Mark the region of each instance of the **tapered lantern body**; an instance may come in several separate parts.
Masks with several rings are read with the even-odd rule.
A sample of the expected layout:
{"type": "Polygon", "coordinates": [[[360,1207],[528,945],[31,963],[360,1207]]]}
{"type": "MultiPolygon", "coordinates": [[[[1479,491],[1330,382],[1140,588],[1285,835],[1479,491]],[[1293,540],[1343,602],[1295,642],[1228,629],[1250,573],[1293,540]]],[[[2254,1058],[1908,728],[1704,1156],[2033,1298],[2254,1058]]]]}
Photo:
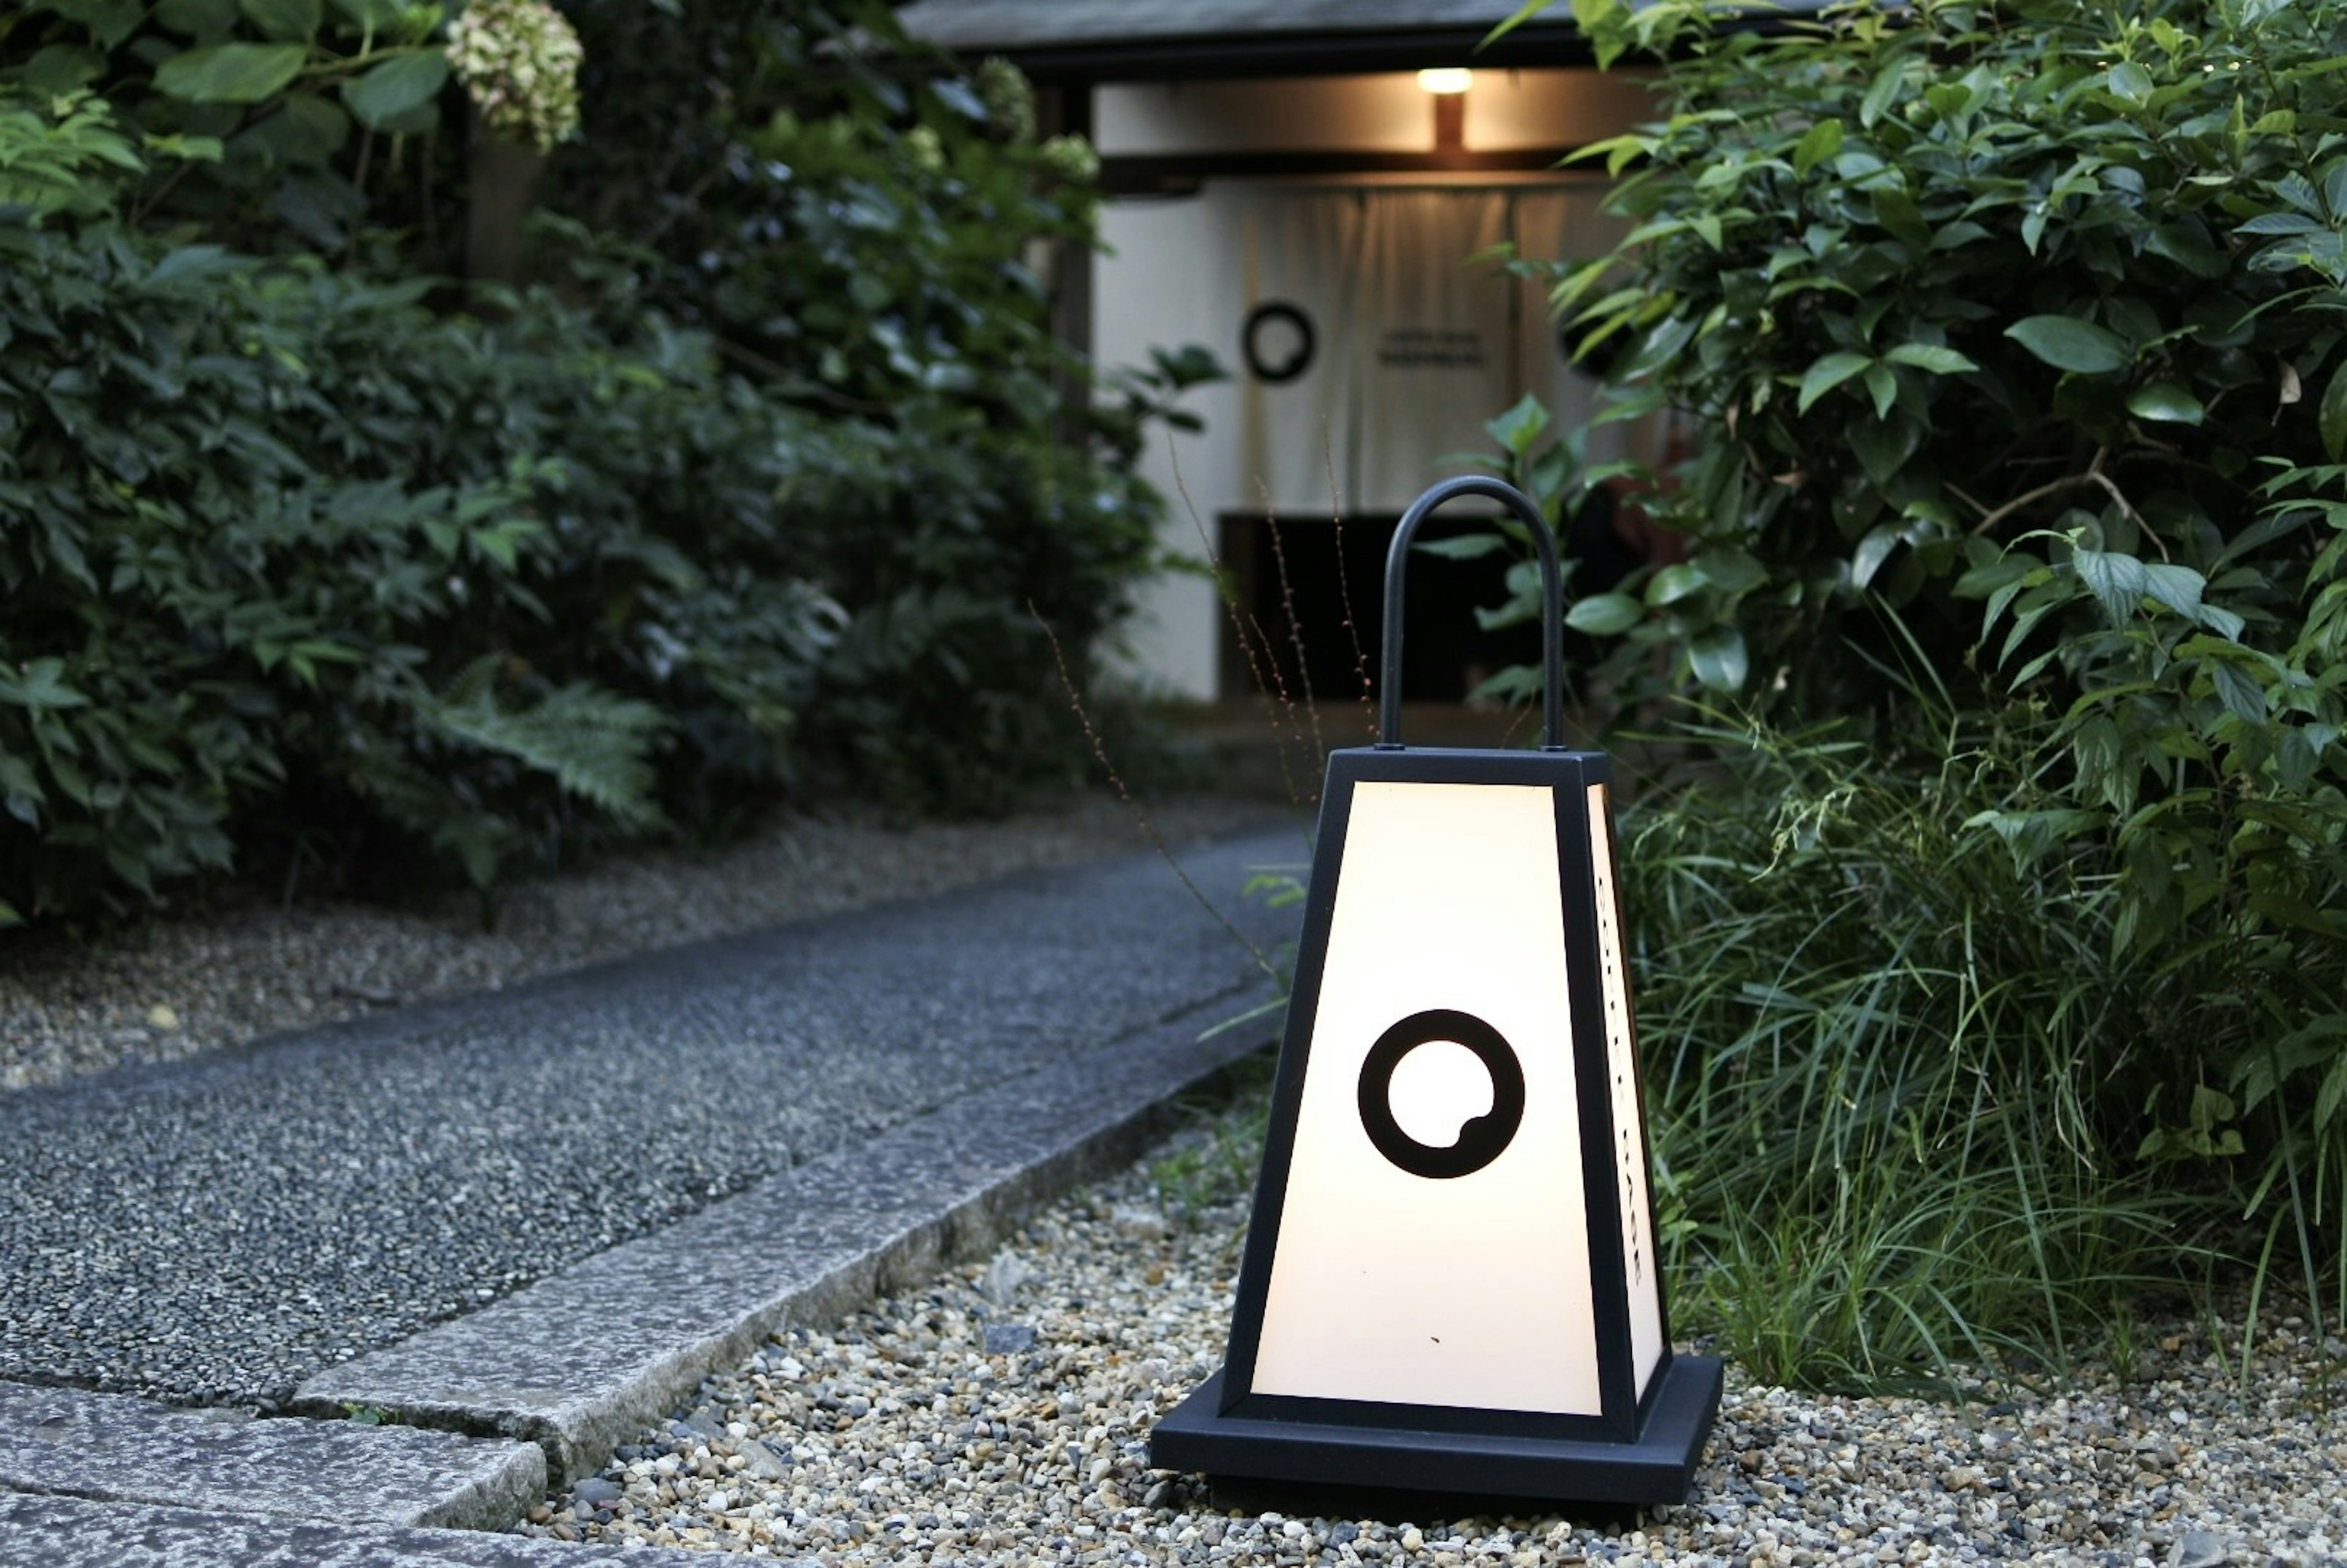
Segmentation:
{"type": "Polygon", "coordinates": [[[1406,516],[1389,566],[1383,742],[1330,756],[1304,932],[1225,1367],[1160,1424],[1151,1439],[1152,1464],[1270,1487],[1286,1482],[1620,1506],[1681,1501],[1717,1409],[1720,1363],[1672,1353],[1653,1230],[1640,1082],[1616,891],[1608,758],[1560,747],[1556,573],[1545,527],[1527,499],[1494,480],[1470,477],[1436,487],[1406,516]],[[1399,575],[1412,532],[1432,507],[1458,495],[1486,495],[1515,508],[1541,546],[1549,595],[1547,747],[1518,752],[1411,748],[1399,744],[1399,575]]]}

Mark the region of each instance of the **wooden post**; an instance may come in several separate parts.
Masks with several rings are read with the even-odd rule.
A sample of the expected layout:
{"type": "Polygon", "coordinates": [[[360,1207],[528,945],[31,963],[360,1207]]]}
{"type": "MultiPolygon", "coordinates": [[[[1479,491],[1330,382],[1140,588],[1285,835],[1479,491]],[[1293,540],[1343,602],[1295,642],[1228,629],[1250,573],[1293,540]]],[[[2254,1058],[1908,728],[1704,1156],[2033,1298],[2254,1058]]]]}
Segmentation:
{"type": "Polygon", "coordinates": [[[534,190],[548,159],[529,144],[502,138],[487,130],[476,111],[471,119],[468,155],[470,187],[467,211],[466,265],[467,279],[475,282],[495,282],[518,287],[525,282],[523,222],[534,190]]]}

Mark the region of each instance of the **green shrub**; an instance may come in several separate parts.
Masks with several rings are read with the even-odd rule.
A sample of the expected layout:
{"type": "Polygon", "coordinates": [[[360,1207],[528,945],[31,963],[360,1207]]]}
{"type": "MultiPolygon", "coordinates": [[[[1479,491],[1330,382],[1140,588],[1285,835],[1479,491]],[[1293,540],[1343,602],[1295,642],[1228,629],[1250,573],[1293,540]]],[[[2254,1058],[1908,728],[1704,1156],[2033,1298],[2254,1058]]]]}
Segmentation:
{"type": "Polygon", "coordinates": [[[449,854],[486,886],[515,858],[549,853],[566,834],[641,830],[730,771],[766,784],[840,611],[793,570],[775,496],[803,483],[822,495],[845,483],[856,455],[715,370],[705,343],[651,323],[632,349],[608,342],[569,309],[532,297],[498,323],[436,317],[418,303],[425,284],[372,285],[307,261],[266,263],[200,244],[178,247],[100,223],[38,229],[1,225],[0,576],[11,610],[0,636],[0,907],[20,917],[84,909],[231,859],[232,841],[379,822],[449,854]]]}
{"type": "Polygon", "coordinates": [[[130,202],[141,217],[200,222],[213,240],[260,249],[343,248],[401,166],[432,157],[441,124],[439,100],[451,75],[441,36],[446,8],[382,0],[169,0],[150,6],[126,0],[28,0],[0,18],[0,79],[37,98],[83,91],[100,92],[152,157],[173,161],[132,182],[130,202]]]}
{"type": "MultiPolygon", "coordinates": [[[[1895,753],[1840,724],[1788,734],[1712,712],[1682,732],[1712,759],[1700,773],[1647,793],[1623,817],[1624,900],[1632,916],[1663,1232],[1675,1246],[1687,1328],[1716,1333],[1756,1378],[1815,1388],[1860,1389],[1933,1385],[2000,1353],[2057,1361],[2101,1338],[2147,1284],[2196,1276],[2198,1235],[2165,1179],[2135,1160],[2143,1106],[2192,1102],[2198,1071],[2191,976],[2112,938],[2120,911],[2106,844],[2079,838],[2025,860],[1967,825],[1983,813],[2029,814],[2055,800],[2055,726],[2042,714],[1964,715],[1928,688],[1911,691],[1895,753]]],[[[2239,1135],[2228,1105],[2219,1134],[2239,1135]]]]}
{"type": "Polygon", "coordinates": [[[810,743],[867,789],[913,809],[998,809],[1037,783],[1080,777],[1086,764],[1046,637],[1056,636],[1082,684],[1096,640],[1118,620],[1151,556],[1158,500],[1133,475],[1137,422],[1164,411],[1155,398],[1213,373],[1194,360],[1166,360],[1153,395],[1096,413],[1086,368],[1050,334],[1039,252],[1092,243],[1095,193],[1090,149],[1078,139],[1040,136],[1029,86],[999,61],[969,73],[907,37],[887,5],[811,5],[801,0],[677,0],[660,14],[637,5],[587,3],[572,8],[587,48],[585,138],[549,164],[546,200],[603,228],[654,238],[629,282],[701,331],[774,398],[848,420],[886,458],[856,527],[827,529],[811,543],[806,569],[852,614],[810,710],[810,743]]]}
{"type": "MultiPolygon", "coordinates": [[[[1733,28],[1696,0],[1578,0],[1573,9],[1606,62],[1655,55],[1661,118],[1590,151],[1624,177],[1612,200],[1633,230],[1611,254],[1553,263],[1557,302],[1592,343],[1630,344],[1611,418],[1670,407],[1695,430],[1692,460],[1655,481],[1654,508],[1687,536],[1687,557],[1575,605],[1574,624],[1621,642],[1613,672],[1629,699],[1698,686],[1765,727],[1831,724],[1846,752],[1804,763],[1853,790],[1928,806],[1930,832],[1849,851],[1916,893],[1887,903],[1875,948],[1839,947],[1800,861],[1737,848],[1712,906],[1656,886],[1645,940],[1666,969],[1740,909],[1755,922],[1730,974],[1774,969],[1788,1007],[1869,1020],[1872,996],[2011,995],[2049,1010],[2028,1135],[2074,1165],[2047,1191],[1992,1163],[1973,1180],[1935,1153],[1909,1174],[1957,1182],[1948,1212],[2116,1193],[2145,1175],[2199,1196],[2203,1221],[2250,1211],[2257,1255],[2302,1265],[2309,1287],[2347,1303],[2347,5],[2270,0],[1923,0],[1733,28]],[[2001,912],[1963,925],[2009,945],[1978,983],[1944,947],[1957,896],[2001,912]],[[1986,897],[2000,859],[2027,896],[1986,897]],[[1966,793],[1944,787],[1956,756],[1979,774],[1966,793]]],[[[1747,1186],[1746,1245],[1863,1212],[1869,1189],[1769,1181],[1747,1186]]],[[[1915,1056],[1897,1033],[1836,1029],[1770,1057],[1802,1072],[1902,1070],[1915,1056]]],[[[1656,804],[1648,832],[1696,846],[1745,833],[1774,784],[1736,808],[1699,796],[1656,804]]],[[[1656,1045],[1701,1063],[1742,1035],[1671,1005],[1656,1045]]],[[[1849,1120],[1886,1150],[1908,1136],[1890,1101],[1858,1100],[1849,1120]]],[[[1920,1287],[1893,1293],[1893,1309],[1943,1327],[1968,1315],[1920,1287]]],[[[1527,442],[1509,462],[1553,491],[1572,475],[1527,442]]],[[[1715,733],[1716,763],[1743,770],[1771,755],[1715,733]]]]}
{"type": "Polygon", "coordinates": [[[466,216],[437,133],[443,6],[181,5],[149,8],[44,1],[0,19],[0,579],[11,603],[0,651],[0,919],[86,912],[229,864],[410,862],[419,843],[484,886],[586,844],[650,831],[719,832],[784,789],[815,785],[924,809],[996,809],[1083,764],[1050,640],[1057,637],[1078,682],[1150,556],[1154,498],[1132,473],[1141,426],[1186,376],[1137,377],[1121,405],[1095,414],[1081,369],[1050,340],[1030,244],[1089,240],[1092,195],[1080,144],[1034,141],[1015,72],[971,81],[904,41],[885,6],[717,8],[683,28],[678,8],[574,7],[590,43],[589,141],[558,153],[547,188],[663,244],[624,243],[574,220],[538,219],[555,292],[473,288],[474,314],[446,314],[446,281],[402,269],[445,260],[466,216]],[[719,178],[677,191],[678,159],[707,153],[719,178]]]}

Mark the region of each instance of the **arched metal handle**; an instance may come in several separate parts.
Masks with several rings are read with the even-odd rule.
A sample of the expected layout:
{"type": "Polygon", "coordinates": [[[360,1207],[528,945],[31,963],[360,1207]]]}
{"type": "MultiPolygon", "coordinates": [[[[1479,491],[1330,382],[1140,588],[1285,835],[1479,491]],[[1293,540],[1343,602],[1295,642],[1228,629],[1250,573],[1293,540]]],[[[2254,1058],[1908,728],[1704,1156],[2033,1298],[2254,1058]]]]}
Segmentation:
{"type": "Polygon", "coordinates": [[[1400,749],[1403,581],[1409,548],[1419,527],[1440,506],[1461,496],[1476,496],[1501,502],[1522,522],[1536,546],[1542,576],[1543,686],[1543,749],[1563,750],[1563,595],[1553,531],[1533,502],[1514,487],[1487,476],[1465,476],[1443,481],[1426,491],[1404,514],[1392,540],[1386,567],[1378,749],[1400,749]]]}

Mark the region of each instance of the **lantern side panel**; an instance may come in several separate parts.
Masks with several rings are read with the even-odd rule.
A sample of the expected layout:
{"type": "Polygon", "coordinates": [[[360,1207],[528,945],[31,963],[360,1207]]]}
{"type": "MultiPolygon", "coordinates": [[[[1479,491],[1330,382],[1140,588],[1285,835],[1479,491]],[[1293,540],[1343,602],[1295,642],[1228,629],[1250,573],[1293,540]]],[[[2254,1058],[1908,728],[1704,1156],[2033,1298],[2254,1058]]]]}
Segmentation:
{"type": "Polygon", "coordinates": [[[1588,785],[1587,812],[1605,1025],[1608,1084],[1614,1133],[1615,1194],[1621,1209],[1624,1276],[1628,1297],[1634,1388],[1642,1397],[1664,1351],[1658,1266],[1646,1181],[1646,1160],[1633,1020],[1617,886],[1608,786],[1588,785]]]}
{"type": "MultiPolygon", "coordinates": [[[[1595,1416],[1602,1411],[1568,992],[1554,791],[1528,785],[1363,782],[1354,789],[1251,1386],[1258,1394],[1595,1416]],[[1522,1067],[1522,1119],[1497,1156],[1466,1174],[1435,1178],[1404,1170],[1372,1143],[1358,1103],[1363,1069],[1375,1043],[1399,1021],[1428,1011],[1462,1011],[1495,1029],[1522,1067]]],[[[1398,1091],[1455,1106],[1491,1106],[1495,1084],[1475,1055],[1440,1050],[1393,1078],[1398,1091]],[[1433,1091],[1428,1077],[1447,1071],[1473,1080],[1433,1091]]]]}

